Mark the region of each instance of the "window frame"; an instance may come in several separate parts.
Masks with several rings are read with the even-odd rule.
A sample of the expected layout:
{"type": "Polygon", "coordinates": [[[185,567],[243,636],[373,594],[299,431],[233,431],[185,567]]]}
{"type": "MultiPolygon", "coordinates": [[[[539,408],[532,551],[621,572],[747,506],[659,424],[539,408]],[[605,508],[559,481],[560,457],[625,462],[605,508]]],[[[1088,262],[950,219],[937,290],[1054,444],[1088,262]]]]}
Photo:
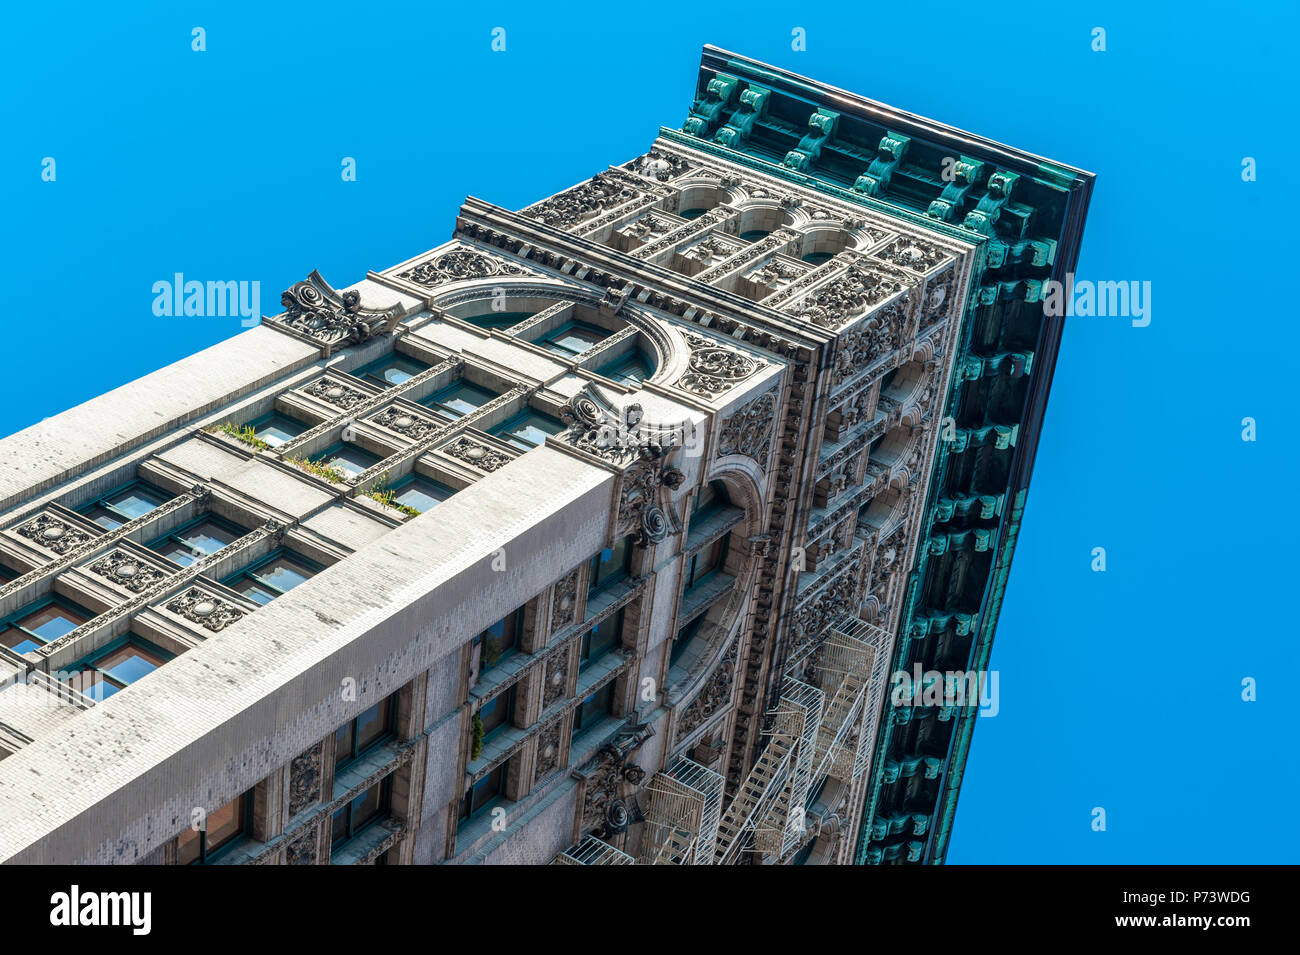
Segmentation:
{"type": "Polygon", "coordinates": [[[588,599],[595,595],[608,589],[615,584],[632,576],[631,567],[633,552],[633,540],[631,535],[626,535],[615,542],[613,547],[604,548],[588,560],[588,599]],[[621,547],[624,551],[622,561],[603,576],[600,573],[602,558],[607,551],[612,555],[621,547]]]}
{"type": "Polygon", "coordinates": [[[546,413],[535,409],[530,406],[496,426],[489,432],[492,436],[497,437],[516,448],[525,452],[541,446],[546,442],[533,443],[527,439],[514,434],[511,429],[529,418],[538,417],[553,422],[559,426],[555,431],[547,432],[548,436],[562,433],[565,429],[564,423],[546,413]]]}
{"type": "Polygon", "coordinates": [[[394,773],[390,772],[372,786],[366,788],[357,793],[331,814],[331,856],[377,824],[391,817],[393,781],[394,773]],[[360,796],[367,794],[375,789],[379,789],[379,799],[377,811],[358,826],[354,817],[355,803],[360,796]],[[334,821],[341,813],[345,813],[347,834],[341,838],[334,836],[334,821]]]}
{"type": "Polygon", "coordinates": [[[370,468],[384,460],[382,457],[353,442],[338,440],[320,452],[308,458],[310,463],[323,467],[332,468],[338,471],[348,478],[352,479],[364,473],[370,468]],[[355,473],[337,467],[329,462],[345,447],[354,449],[362,454],[375,459],[367,464],[355,473]]]}
{"type": "Polygon", "coordinates": [[[421,405],[446,416],[453,421],[458,421],[473,412],[459,411],[444,404],[443,399],[447,397],[454,397],[456,393],[467,388],[476,390],[488,396],[484,402],[476,406],[473,410],[477,410],[502,395],[472,381],[461,378],[420,401],[421,405]]]}
{"type": "Polygon", "coordinates": [[[504,760],[467,787],[460,799],[457,808],[457,817],[458,827],[466,824],[481,816],[488,811],[499,801],[505,798],[506,791],[508,784],[510,760],[504,760]],[[479,784],[493,777],[498,776],[497,789],[480,805],[475,806],[472,798],[474,791],[479,784]]]}
{"type": "Polygon", "coordinates": [[[398,692],[393,692],[376,705],[387,721],[387,727],[385,731],[362,747],[358,747],[358,722],[372,707],[368,707],[346,722],[335,729],[334,771],[336,775],[340,769],[344,769],[379,747],[396,739],[398,734],[397,721],[398,692]],[[337,745],[338,732],[349,726],[351,743],[349,755],[341,760],[337,745]]]}
{"type": "Polygon", "coordinates": [[[108,531],[115,530],[135,519],[151,513],[176,497],[146,480],[137,478],[122,485],[78,507],[76,512],[108,531]],[[137,487],[143,489],[152,495],[160,497],[161,501],[149,510],[135,517],[128,516],[114,505],[109,500],[137,487]],[[107,511],[121,521],[115,528],[107,528],[89,513],[97,509],[107,511]]]}
{"type": "MultiPolygon", "coordinates": [[[[225,841],[209,850],[207,846],[207,832],[206,817],[204,828],[197,831],[199,847],[199,857],[183,865],[207,865],[212,864],[238,845],[245,839],[251,838],[253,823],[254,787],[239,794],[231,802],[243,800],[239,829],[225,841]]],[[[180,852],[179,838],[176,852],[180,852]]],[[[219,809],[230,805],[229,801],[219,809]]]]}
{"type": "Polygon", "coordinates": [[[395,350],[358,368],[352,376],[377,388],[388,389],[400,386],[432,366],[422,360],[395,350]],[[413,372],[410,372],[407,378],[400,382],[392,382],[376,374],[373,370],[380,367],[395,367],[399,362],[408,362],[414,365],[424,366],[413,372]]]}
{"type": "Polygon", "coordinates": [[[553,354],[575,361],[614,333],[600,326],[577,319],[569,319],[554,329],[532,340],[532,343],[553,354]],[[555,339],[575,330],[580,330],[601,333],[599,338],[589,344],[586,348],[576,351],[555,341],[555,339]]]}
{"type": "MultiPolygon", "coordinates": [[[[513,633],[509,645],[501,650],[495,662],[488,665],[480,649],[479,666],[480,674],[499,665],[514,653],[519,652],[524,632],[525,612],[527,605],[523,605],[510,612],[492,625],[514,618],[512,629],[513,633]]],[[[472,638],[470,645],[484,647],[486,643],[486,635],[490,633],[491,627],[481,631],[472,638]]]]}
{"type": "Polygon", "coordinates": [[[276,592],[276,598],[290,592],[253,576],[257,569],[278,559],[287,559],[292,562],[312,571],[310,579],[326,568],[322,565],[286,547],[277,547],[267,555],[255,561],[244,568],[233,573],[221,580],[222,585],[235,589],[234,584],[243,578],[247,578],[259,586],[276,592]]]}
{"type": "Polygon", "coordinates": [[[598,687],[580,701],[574,710],[571,740],[576,738],[597,724],[604,716],[611,716],[615,701],[614,690],[616,680],[611,679],[598,687]],[[604,706],[584,720],[582,716],[584,710],[589,703],[594,703],[601,695],[607,695],[604,706]]]}
{"type": "Polygon", "coordinates": [[[148,549],[174,563],[180,563],[158,549],[162,543],[169,542],[185,547],[190,547],[188,543],[180,539],[181,534],[205,523],[212,523],[231,532],[235,532],[235,538],[218,549],[197,558],[190,564],[180,566],[188,567],[223,550],[251,532],[232,521],[211,511],[207,511],[192,520],[171,531],[156,538],[146,545],[148,549]]]}
{"type": "Polygon", "coordinates": [[[588,628],[579,640],[579,672],[609,655],[623,646],[622,639],[626,607],[622,607],[617,611],[605,617],[598,623],[588,628]],[[596,655],[592,656],[592,636],[600,627],[612,622],[614,629],[614,639],[608,646],[596,655]]]}
{"type": "Polygon", "coordinates": [[[74,678],[88,672],[98,673],[102,681],[115,686],[114,694],[99,696],[89,693],[82,686],[74,687],[80,692],[100,702],[134,684],[124,682],[96,665],[98,661],[128,646],[134,646],[162,659],[155,670],[175,658],[175,654],[132,632],[129,633],[86,655],[67,669],[74,678]]]}
{"type": "MultiPolygon", "coordinates": [[[[58,593],[49,593],[0,619],[0,635],[11,628],[25,634],[29,640],[34,641],[36,645],[33,650],[52,642],[29,629],[20,625],[18,621],[40,611],[53,604],[78,616],[85,616],[84,620],[74,625],[73,630],[99,615],[58,593]]],[[[33,651],[19,651],[15,649],[15,653],[24,653],[33,651]]]]}
{"type": "Polygon", "coordinates": [[[243,427],[252,429],[255,437],[263,441],[273,449],[277,448],[297,438],[310,429],[311,425],[292,416],[276,410],[273,410],[248,422],[243,427]],[[270,423],[274,419],[279,419],[301,425],[301,430],[289,438],[277,444],[272,444],[258,433],[259,429],[270,423]]]}

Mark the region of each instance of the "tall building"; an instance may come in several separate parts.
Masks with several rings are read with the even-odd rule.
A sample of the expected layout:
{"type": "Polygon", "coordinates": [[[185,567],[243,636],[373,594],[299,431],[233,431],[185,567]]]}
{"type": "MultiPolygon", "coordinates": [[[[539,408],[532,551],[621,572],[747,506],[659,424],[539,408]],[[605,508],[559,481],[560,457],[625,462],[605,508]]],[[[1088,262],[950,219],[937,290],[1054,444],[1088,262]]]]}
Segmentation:
{"type": "Polygon", "coordinates": [[[637,157],[519,212],[467,200],[448,242],[342,289],[315,272],[283,293],[283,311],[249,331],[0,441],[0,859],[17,862],[742,864],[942,861],[977,708],[891,700],[893,671],[983,669],[1009,567],[1060,335],[1060,319],[1043,318],[1044,282],[1073,270],[1092,177],[709,46],[689,117],[637,157]]]}

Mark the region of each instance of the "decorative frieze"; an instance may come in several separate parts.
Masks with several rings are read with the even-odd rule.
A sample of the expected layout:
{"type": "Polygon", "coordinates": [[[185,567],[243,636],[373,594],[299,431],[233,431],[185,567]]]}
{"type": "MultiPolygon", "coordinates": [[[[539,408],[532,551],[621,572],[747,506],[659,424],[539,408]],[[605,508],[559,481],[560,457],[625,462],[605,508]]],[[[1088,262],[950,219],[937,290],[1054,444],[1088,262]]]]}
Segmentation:
{"type": "Polygon", "coordinates": [[[675,739],[678,744],[708,721],[731,702],[735,677],[735,666],[739,644],[737,639],[730,647],[708,678],[704,686],[677,721],[675,739]]]}
{"type": "Polygon", "coordinates": [[[141,593],[167,576],[167,573],[155,566],[144,561],[125,550],[118,548],[113,550],[89,565],[89,570],[136,594],[141,593]]]}
{"type": "Polygon", "coordinates": [[[825,328],[838,329],[894,296],[904,292],[916,283],[895,271],[860,260],[835,278],[816,288],[806,296],[783,306],[781,310],[800,319],[825,328]]]}
{"type": "Polygon", "coordinates": [[[685,174],[691,164],[681,157],[665,150],[653,149],[649,153],[637,159],[625,164],[623,168],[633,172],[645,178],[665,182],[685,174]]]}
{"type": "Polygon", "coordinates": [[[484,278],[501,275],[510,276],[535,274],[511,262],[470,248],[459,248],[441,253],[402,272],[396,276],[427,288],[459,281],[484,278]]]}
{"type": "Polygon", "coordinates": [[[477,469],[486,472],[493,472],[511,461],[513,457],[503,451],[462,435],[441,449],[443,453],[463,461],[477,469]]]}
{"type": "Polygon", "coordinates": [[[340,382],[326,375],[300,390],[305,394],[346,411],[352,410],[367,401],[371,396],[360,390],[340,382]]]}
{"type": "Polygon", "coordinates": [[[286,846],[286,863],[290,865],[316,865],[318,860],[319,841],[318,826],[310,825],[301,833],[293,838],[286,846]]]}
{"type": "Polygon", "coordinates": [[[614,172],[599,173],[589,181],[523,210],[522,215],[562,229],[570,229],[603,212],[620,207],[641,197],[643,193],[637,186],[637,181],[614,172]]]}
{"type": "Polygon", "coordinates": [[[386,408],[369,419],[373,424],[413,440],[422,440],[445,425],[399,406],[394,405],[386,408]]]}
{"type": "Polygon", "coordinates": [[[775,419],[776,393],[772,390],[747,403],[723,420],[719,432],[717,455],[742,454],[752,458],[765,470],[769,459],[775,419]]]}
{"type": "Polygon", "coordinates": [[[756,373],[762,364],[761,360],[722,346],[716,340],[686,331],[684,337],[690,350],[688,369],[678,380],[676,385],[686,391],[707,398],[715,397],[756,373]]]}
{"type": "Polygon", "coordinates": [[[88,531],[78,527],[48,512],[42,512],[31,520],[17,527],[15,532],[41,547],[61,556],[93,538],[88,531]]]}
{"type": "Polygon", "coordinates": [[[933,243],[908,236],[900,236],[872,254],[875,256],[898,266],[920,274],[924,274],[946,260],[953,258],[953,254],[933,243]]]}
{"type": "Polygon", "coordinates": [[[166,609],[202,626],[209,631],[217,632],[245,617],[246,611],[194,587],[166,603],[166,609]]]}

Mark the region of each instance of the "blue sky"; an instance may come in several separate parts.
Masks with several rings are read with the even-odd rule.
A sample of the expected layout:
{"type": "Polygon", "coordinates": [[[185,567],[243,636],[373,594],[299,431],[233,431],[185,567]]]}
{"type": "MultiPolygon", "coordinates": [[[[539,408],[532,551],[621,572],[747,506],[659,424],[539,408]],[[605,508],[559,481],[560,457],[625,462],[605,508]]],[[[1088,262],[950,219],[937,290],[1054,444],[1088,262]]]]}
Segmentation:
{"type": "Polygon", "coordinates": [[[1091,4],[1087,13],[1043,3],[1002,3],[994,13],[895,5],[820,10],[757,2],[673,10],[642,4],[221,3],[113,5],[31,4],[8,10],[0,47],[6,147],[0,151],[6,374],[0,377],[0,433],[10,433],[240,331],[238,319],[154,317],[152,283],[173,277],[262,282],[263,311],[275,311],[276,293],[317,268],[338,287],[447,240],[466,195],[517,208],[643,152],[660,125],[679,126],[688,111],[701,44],[710,42],[1098,173],[1078,276],[1152,282],[1152,324],[1138,329],[1121,319],[1069,318],[1024,524],[991,663],[1000,673],[1000,714],[978,722],[949,862],[1284,862],[1300,855],[1286,806],[1296,785],[1296,627],[1285,600],[1294,560],[1283,491],[1296,461],[1287,390],[1300,374],[1284,232],[1294,203],[1291,45],[1298,17],[1268,4],[1237,5],[1229,18],[1206,3],[1153,13],[1127,3],[1091,4]],[[1258,182],[1241,181],[1242,157],[1257,159],[1258,182]],[[1107,548],[1107,572],[1091,572],[1091,549],[1107,548]],[[1258,442],[1240,440],[1244,416],[1258,420],[1258,442]],[[1242,678],[1258,680],[1258,701],[1241,701],[1242,678]],[[343,156],[356,158],[357,181],[341,180],[343,156]],[[1091,831],[1091,810],[1106,808],[1107,831],[1091,831]],[[491,51],[491,30],[506,28],[506,52],[491,51]],[[1090,49],[1095,26],[1106,28],[1107,52],[1090,49]],[[206,52],[191,51],[193,27],[206,30],[206,52]],[[41,181],[43,157],[56,159],[56,181],[41,181]],[[807,51],[791,51],[793,28],[806,30],[807,51]]]}

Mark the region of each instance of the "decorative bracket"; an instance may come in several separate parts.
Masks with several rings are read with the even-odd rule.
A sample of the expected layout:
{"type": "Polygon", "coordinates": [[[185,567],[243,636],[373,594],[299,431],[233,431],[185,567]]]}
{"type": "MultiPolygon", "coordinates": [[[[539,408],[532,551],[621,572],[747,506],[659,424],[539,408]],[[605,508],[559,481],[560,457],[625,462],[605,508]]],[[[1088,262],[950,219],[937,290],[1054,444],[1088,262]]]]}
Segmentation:
{"type": "Polygon", "coordinates": [[[267,318],[263,321],[286,333],[320,346],[324,357],[328,358],[336,347],[363,342],[376,335],[392,333],[404,311],[398,304],[386,309],[365,308],[361,304],[360,293],[354,290],[338,292],[324,280],[318,271],[313,270],[306,281],[298,282],[282,293],[281,302],[286,311],[280,315],[267,318]]]}

